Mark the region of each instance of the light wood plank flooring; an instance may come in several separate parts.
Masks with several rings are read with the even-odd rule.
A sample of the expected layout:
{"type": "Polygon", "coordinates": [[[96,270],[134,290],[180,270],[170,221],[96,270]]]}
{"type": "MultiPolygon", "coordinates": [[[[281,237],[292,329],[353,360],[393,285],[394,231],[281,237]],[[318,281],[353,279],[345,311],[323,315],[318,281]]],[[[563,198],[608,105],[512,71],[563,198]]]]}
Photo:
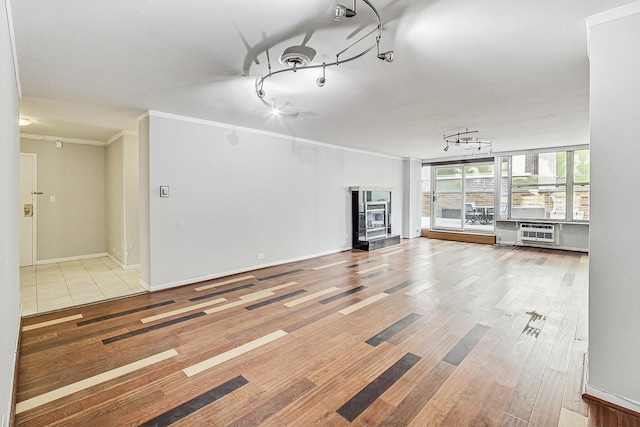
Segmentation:
{"type": "Polygon", "coordinates": [[[180,288],[25,318],[20,347],[16,420],[18,426],[152,426],[159,425],[194,426],[262,425],[269,426],[527,426],[578,426],[617,425],[640,426],[638,419],[583,401],[580,396],[587,337],[588,258],[585,254],[529,248],[502,247],[418,238],[372,253],[352,251],[260,270],[180,288]]]}

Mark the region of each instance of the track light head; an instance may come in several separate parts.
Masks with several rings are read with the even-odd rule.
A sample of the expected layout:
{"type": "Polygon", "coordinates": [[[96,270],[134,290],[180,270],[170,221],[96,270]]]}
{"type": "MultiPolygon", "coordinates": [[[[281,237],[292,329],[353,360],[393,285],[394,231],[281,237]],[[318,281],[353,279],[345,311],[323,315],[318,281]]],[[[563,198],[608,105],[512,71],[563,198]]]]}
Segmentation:
{"type": "Polygon", "coordinates": [[[323,62],[322,66],[323,74],[323,75],[316,80],[316,82],[317,86],[322,87],[325,85],[326,81],[326,63],[323,62]]]}
{"type": "Polygon", "coordinates": [[[377,54],[378,59],[388,62],[393,62],[394,58],[394,51],[386,51],[388,52],[378,53],[378,56],[377,54]]]}
{"type": "Polygon", "coordinates": [[[347,7],[343,5],[338,4],[336,5],[335,14],[335,21],[339,21],[343,18],[344,18],[348,19],[353,17],[356,16],[356,11],[353,9],[347,8],[347,7]]]}
{"type": "Polygon", "coordinates": [[[257,96],[260,98],[264,98],[265,94],[264,90],[260,89],[257,92],[257,96]]]}
{"type": "Polygon", "coordinates": [[[446,147],[445,145],[444,151],[447,152],[449,148],[448,144],[446,147]]]}

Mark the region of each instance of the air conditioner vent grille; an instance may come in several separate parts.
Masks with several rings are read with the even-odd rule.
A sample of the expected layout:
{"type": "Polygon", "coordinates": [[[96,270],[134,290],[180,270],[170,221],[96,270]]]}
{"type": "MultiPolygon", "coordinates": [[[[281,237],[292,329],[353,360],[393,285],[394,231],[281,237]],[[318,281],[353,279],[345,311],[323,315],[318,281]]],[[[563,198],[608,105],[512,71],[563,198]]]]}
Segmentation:
{"type": "Polygon", "coordinates": [[[524,223],[520,223],[520,241],[529,241],[542,242],[555,243],[555,224],[524,223]]]}

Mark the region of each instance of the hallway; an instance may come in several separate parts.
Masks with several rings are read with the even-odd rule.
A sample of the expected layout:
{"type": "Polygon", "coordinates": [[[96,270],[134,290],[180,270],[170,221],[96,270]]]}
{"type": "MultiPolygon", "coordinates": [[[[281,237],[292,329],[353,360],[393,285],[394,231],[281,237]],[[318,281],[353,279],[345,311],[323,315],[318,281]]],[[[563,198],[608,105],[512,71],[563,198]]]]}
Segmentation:
{"type": "Polygon", "coordinates": [[[102,257],[82,260],[25,267],[20,268],[20,290],[23,316],[37,314],[135,294],[147,291],[139,283],[139,270],[124,270],[108,257],[102,257]]]}

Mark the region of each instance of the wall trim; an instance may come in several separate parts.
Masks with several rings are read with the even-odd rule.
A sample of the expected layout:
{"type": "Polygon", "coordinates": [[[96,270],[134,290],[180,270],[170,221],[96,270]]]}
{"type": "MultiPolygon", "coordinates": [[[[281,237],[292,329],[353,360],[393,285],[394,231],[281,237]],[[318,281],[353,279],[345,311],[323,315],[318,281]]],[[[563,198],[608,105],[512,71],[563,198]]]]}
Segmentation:
{"type": "Polygon", "coordinates": [[[139,279],[139,284],[149,292],[151,292],[151,288],[150,285],[143,280],[141,279],[139,279]]]}
{"type": "Polygon", "coordinates": [[[115,135],[110,138],[105,144],[105,146],[107,146],[118,139],[125,136],[130,136],[137,137],[139,133],[132,131],[122,130],[115,135]]]}
{"type": "Polygon", "coordinates": [[[395,156],[342,146],[291,136],[257,129],[226,124],[209,120],[195,118],[157,111],[150,110],[137,118],[138,122],[147,117],[158,117],[171,119],[186,122],[221,128],[246,132],[260,135],[273,137],[286,140],[335,149],[339,149],[351,152],[370,155],[397,160],[403,160],[403,158],[395,156]]]}
{"type": "Polygon", "coordinates": [[[640,418],[640,403],[629,399],[624,398],[592,386],[590,386],[588,381],[589,375],[589,353],[587,352],[584,357],[583,388],[582,397],[612,408],[632,415],[640,418]]]}
{"type": "Polygon", "coordinates": [[[95,258],[106,257],[110,255],[106,252],[101,253],[90,254],[75,256],[59,258],[42,260],[38,260],[35,265],[42,265],[80,260],[95,258]]]}
{"type": "MultiPolygon", "coordinates": [[[[264,268],[287,264],[288,263],[297,262],[301,261],[351,250],[351,246],[343,248],[310,255],[299,257],[268,263],[253,266],[225,272],[191,278],[186,280],[182,280],[163,284],[149,288],[151,292],[155,292],[182,286],[190,285],[202,282],[216,279],[228,276],[259,270],[264,268]]],[[[149,286],[141,281],[140,279],[141,284],[145,287],[149,286]]]]}
{"type": "Polygon", "coordinates": [[[107,145],[105,142],[100,141],[80,139],[64,137],[46,135],[30,134],[24,133],[20,133],[20,138],[38,140],[45,142],[49,142],[62,141],[63,143],[80,144],[84,145],[103,146],[103,147],[107,145]]]}
{"type": "Polygon", "coordinates": [[[619,7],[598,13],[587,18],[587,25],[590,27],[615,20],[627,17],[635,14],[640,13],[640,1],[636,1],[619,7]]]}
{"type": "Polygon", "coordinates": [[[636,14],[640,12],[640,1],[631,3],[609,10],[587,17],[586,21],[587,33],[587,54],[590,59],[591,45],[591,35],[592,27],[636,14]]]}
{"type": "Polygon", "coordinates": [[[640,418],[640,403],[616,395],[589,385],[585,379],[584,384],[584,388],[582,397],[596,402],[601,404],[632,415],[640,418]]]}
{"type": "Polygon", "coordinates": [[[589,253],[589,250],[584,248],[572,247],[555,245],[551,245],[537,244],[533,242],[527,243],[526,244],[519,242],[513,242],[502,240],[500,242],[496,242],[496,246],[504,246],[527,247],[556,250],[561,250],[575,252],[579,252],[587,254],[589,253]]]}
{"type": "Polygon", "coordinates": [[[8,425],[11,426],[15,425],[15,410],[17,398],[18,374],[18,368],[19,354],[21,339],[22,324],[23,320],[22,314],[23,312],[21,303],[20,305],[19,320],[16,341],[16,346],[13,353],[13,365],[14,369],[12,373],[11,384],[13,385],[9,397],[9,407],[6,413],[8,417],[8,425]]]}
{"type": "Polygon", "coordinates": [[[115,263],[125,271],[132,270],[140,268],[140,264],[135,264],[129,265],[125,264],[119,260],[110,253],[106,255],[115,263]]]}

